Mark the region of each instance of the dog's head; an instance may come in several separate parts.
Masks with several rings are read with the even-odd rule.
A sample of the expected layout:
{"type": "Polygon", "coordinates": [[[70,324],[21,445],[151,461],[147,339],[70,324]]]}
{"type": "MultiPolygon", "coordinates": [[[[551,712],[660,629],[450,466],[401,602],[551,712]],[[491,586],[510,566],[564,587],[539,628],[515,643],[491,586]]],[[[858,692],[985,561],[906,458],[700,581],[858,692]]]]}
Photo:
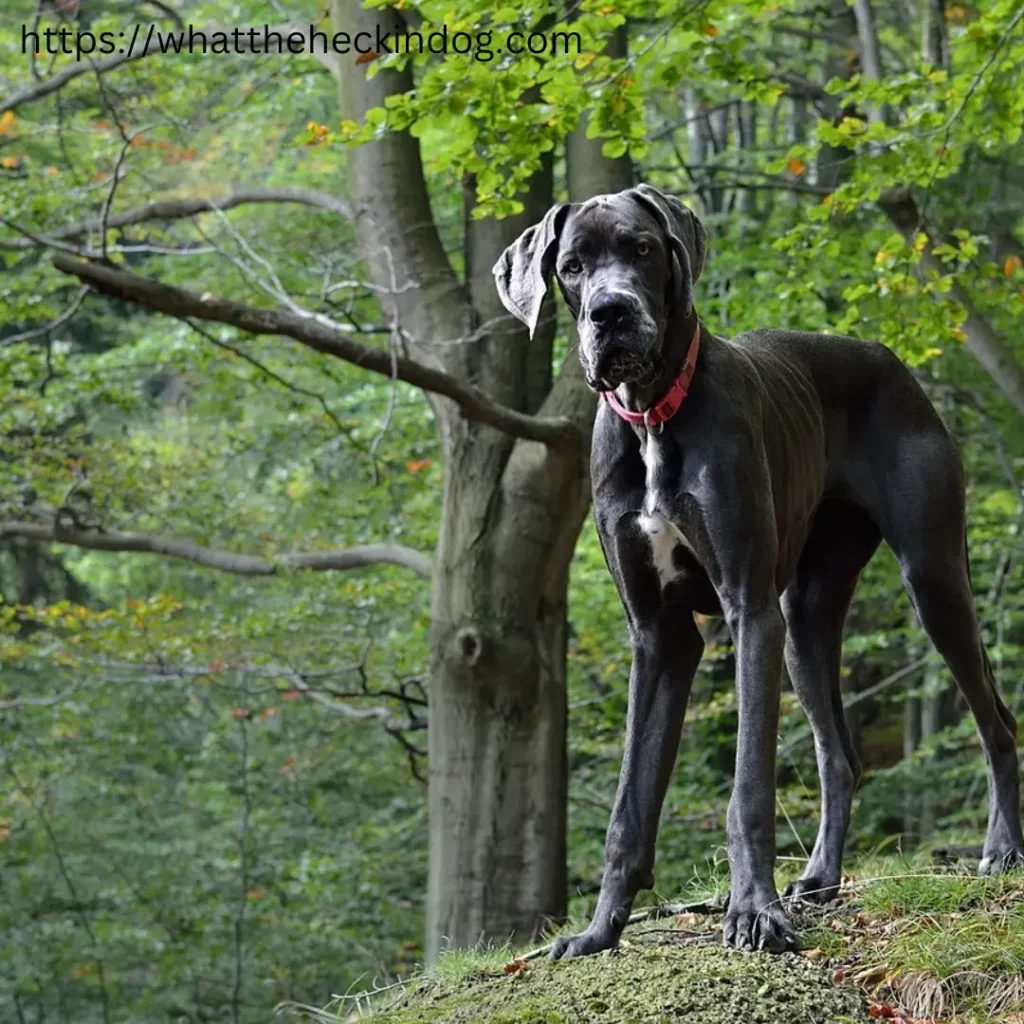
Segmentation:
{"type": "Polygon", "coordinates": [[[707,235],[699,219],[680,202],[645,184],[619,193],[599,196],[580,204],[556,203],[539,224],[529,228],[506,250],[493,268],[499,294],[505,307],[528,326],[532,337],[553,272],[576,321],[580,342],[580,357],[589,386],[597,390],[610,390],[624,383],[648,384],[659,375],[666,327],[674,315],[689,317],[693,309],[693,286],[704,268],[707,235]]]}

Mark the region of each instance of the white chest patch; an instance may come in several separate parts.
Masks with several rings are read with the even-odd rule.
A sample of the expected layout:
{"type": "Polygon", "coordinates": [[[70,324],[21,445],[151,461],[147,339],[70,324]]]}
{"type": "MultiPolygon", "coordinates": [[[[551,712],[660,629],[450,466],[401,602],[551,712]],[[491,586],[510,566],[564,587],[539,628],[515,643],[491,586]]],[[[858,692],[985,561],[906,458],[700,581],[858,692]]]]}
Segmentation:
{"type": "Polygon", "coordinates": [[[687,546],[685,539],[679,530],[659,513],[649,514],[645,512],[638,517],[638,525],[647,536],[653,565],[658,575],[661,588],[665,587],[680,573],[674,562],[673,554],[678,546],[687,546]]]}
{"type": "Polygon", "coordinates": [[[660,586],[664,588],[680,574],[674,562],[673,554],[679,545],[692,551],[686,539],[679,529],[657,510],[659,503],[659,491],[662,452],[659,441],[654,437],[648,436],[644,449],[644,460],[646,467],[646,476],[644,510],[638,517],[638,525],[648,538],[653,566],[658,574],[660,586]]]}

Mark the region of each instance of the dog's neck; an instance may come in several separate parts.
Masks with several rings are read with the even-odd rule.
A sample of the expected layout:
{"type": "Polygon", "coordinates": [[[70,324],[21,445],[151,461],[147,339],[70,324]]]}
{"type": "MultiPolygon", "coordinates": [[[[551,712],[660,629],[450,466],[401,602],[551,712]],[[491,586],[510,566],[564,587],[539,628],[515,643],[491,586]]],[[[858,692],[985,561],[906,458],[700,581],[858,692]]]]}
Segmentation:
{"type": "Polygon", "coordinates": [[[698,313],[693,308],[687,317],[675,312],[666,324],[658,375],[648,384],[622,384],[616,390],[616,396],[623,405],[632,411],[644,412],[650,409],[666,394],[682,367],[695,331],[698,327],[698,313]]]}

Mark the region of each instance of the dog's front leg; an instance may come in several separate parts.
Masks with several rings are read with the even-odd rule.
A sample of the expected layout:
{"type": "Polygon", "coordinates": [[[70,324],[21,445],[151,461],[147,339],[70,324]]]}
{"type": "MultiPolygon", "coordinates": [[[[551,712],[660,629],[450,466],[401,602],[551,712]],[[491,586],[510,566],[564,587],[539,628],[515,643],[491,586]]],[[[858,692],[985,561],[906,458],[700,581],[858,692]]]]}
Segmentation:
{"type": "Polygon", "coordinates": [[[635,895],[640,889],[653,888],[656,837],[662,805],[676,757],[689,692],[703,649],[703,641],[689,610],[679,609],[659,614],[656,621],[632,628],[633,658],[629,687],[625,746],[615,802],[606,838],[604,871],[596,910],[588,928],[581,934],[555,941],[551,954],[552,960],[594,953],[615,946],[628,919],[635,895]]]}
{"type": "Polygon", "coordinates": [[[775,841],[775,785],[777,737],[785,623],[776,598],[755,603],[745,601],[725,609],[736,647],[737,671],[738,731],[734,787],[727,814],[727,835],[732,887],[722,933],[725,944],[741,949],[763,949],[775,952],[797,948],[796,935],[782,909],[774,883],[775,841]]]}

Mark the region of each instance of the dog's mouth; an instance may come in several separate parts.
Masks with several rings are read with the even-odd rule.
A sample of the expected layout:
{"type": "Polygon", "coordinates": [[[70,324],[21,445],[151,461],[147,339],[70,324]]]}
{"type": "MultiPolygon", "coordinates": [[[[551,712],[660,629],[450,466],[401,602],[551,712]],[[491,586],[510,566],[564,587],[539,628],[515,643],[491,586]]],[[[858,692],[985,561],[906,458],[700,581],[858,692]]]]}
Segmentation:
{"type": "Polygon", "coordinates": [[[614,340],[599,341],[595,351],[593,347],[586,353],[581,349],[587,382],[591,389],[600,392],[610,391],[624,384],[643,387],[652,384],[657,378],[661,369],[660,350],[656,334],[652,337],[645,332],[614,340]]]}
{"type": "Polygon", "coordinates": [[[653,383],[657,376],[658,370],[653,359],[625,350],[616,350],[606,360],[602,360],[599,370],[592,378],[588,379],[588,386],[599,392],[611,391],[623,384],[643,386],[653,383]]]}

